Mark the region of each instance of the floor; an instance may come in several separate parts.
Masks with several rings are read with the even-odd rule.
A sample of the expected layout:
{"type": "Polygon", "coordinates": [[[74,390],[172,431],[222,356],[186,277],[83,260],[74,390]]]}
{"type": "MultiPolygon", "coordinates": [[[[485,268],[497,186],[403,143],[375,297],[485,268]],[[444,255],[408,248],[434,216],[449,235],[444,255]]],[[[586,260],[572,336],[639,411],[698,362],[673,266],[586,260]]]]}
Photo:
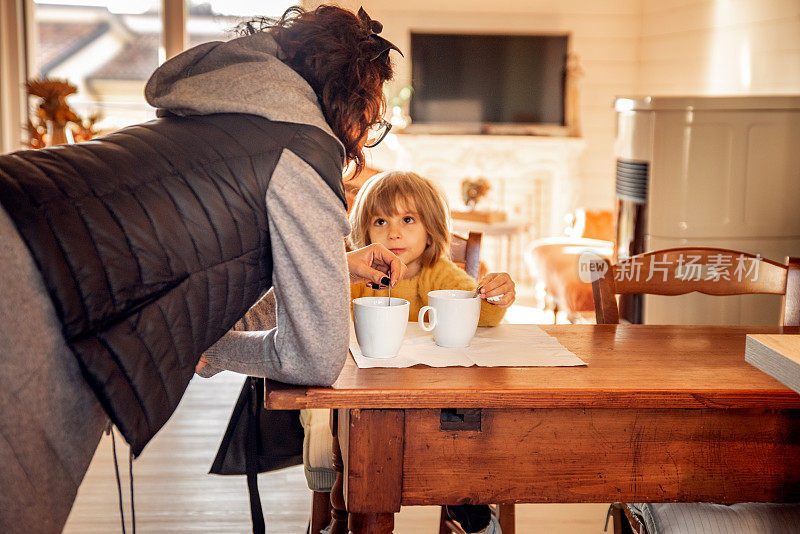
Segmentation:
{"type": "MultiPolygon", "coordinates": [[[[133,464],[135,510],[137,531],[143,533],[197,532],[212,533],[242,533],[250,531],[249,504],[244,477],[224,477],[207,474],[243,380],[243,376],[225,372],[210,379],[194,378],[174,416],[133,464]]],[[[121,532],[118,494],[114,470],[111,437],[104,436],[80,489],[64,532],[78,534],[121,532]]],[[[259,484],[268,533],[273,534],[300,534],[305,532],[310,511],[311,495],[307,488],[301,467],[260,475],[259,484]]],[[[555,505],[517,505],[517,531],[522,534],[549,533],[593,534],[602,532],[608,504],[559,504],[555,505]]],[[[439,508],[435,507],[406,507],[396,517],[396,534],[437,533],[439,508]]],[[[125,516],[130,533],[130,513],[127,447],[118,435],[116,441],[120,468],[125,516]]],[[[553,316],[530,306],[518,305],[508,312],[508,321],[553,323],[553,316]]]]}

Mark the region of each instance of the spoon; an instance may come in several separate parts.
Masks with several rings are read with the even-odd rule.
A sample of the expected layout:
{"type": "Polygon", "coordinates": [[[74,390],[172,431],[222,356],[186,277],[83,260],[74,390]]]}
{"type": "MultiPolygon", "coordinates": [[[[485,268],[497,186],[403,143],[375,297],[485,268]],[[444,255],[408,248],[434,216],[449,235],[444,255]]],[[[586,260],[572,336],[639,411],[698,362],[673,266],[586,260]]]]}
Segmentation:
{"type": "MultiPolygon", "coordinates": [[[[375,283],[371,282],[367,283],[367,287],[369,287],[374,290],[379,291],[388,290],[387,302],[386,306],[392,306],[391,295],[391,287],[390,283],[382,284],[375,283]]],[[[389,281],[388,277],[384,277],[381,282],[385,281],[389,281]]]]}

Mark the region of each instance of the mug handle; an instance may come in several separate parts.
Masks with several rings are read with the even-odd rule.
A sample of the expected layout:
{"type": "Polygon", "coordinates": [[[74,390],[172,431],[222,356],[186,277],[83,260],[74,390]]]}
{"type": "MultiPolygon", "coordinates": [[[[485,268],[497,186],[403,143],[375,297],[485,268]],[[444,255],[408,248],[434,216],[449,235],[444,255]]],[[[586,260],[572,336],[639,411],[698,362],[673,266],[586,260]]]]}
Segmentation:
{"type": "Polygon", "coordinates": [[[435,328],[437,320],[437,313],[436,309],[431,306],[425,306],[420,309],[418,316],[418,323],[421,329],[427,332],[431,331],[435,328]],[[429,324],[426,326],[424,322],[424,314],[430,310],[430,315],[429,324]]]}

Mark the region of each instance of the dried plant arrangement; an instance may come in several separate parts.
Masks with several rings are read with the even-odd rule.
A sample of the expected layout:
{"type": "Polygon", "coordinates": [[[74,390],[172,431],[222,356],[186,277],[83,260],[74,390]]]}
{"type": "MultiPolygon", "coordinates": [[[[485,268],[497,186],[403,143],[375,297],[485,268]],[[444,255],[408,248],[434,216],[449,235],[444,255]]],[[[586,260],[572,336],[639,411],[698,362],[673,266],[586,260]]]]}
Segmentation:
{"type": "Polygon", "coordinates": [[[476,203],[486,196],[491,188],[489,181],[486,178],[480,177],[475,179],[464,179],[461,184],[462,199],[465,205],[470,209],[475,209],[476,203]]]}
{"type": "Polygon", "coordinates": [[[41,98],[36,115],[28,120],[27,128],[30,140],[29,145],[33,148],[39,148],[72,142],[78,142],[88,140],[94,137],[97,133],[95,125],[99,118],[99,114],[95,114],[85,119],[78,116],[66,101],[66,97],[77,92],[77,87],[65,80],[45,79],[31,79],[26,84],[28,95],[41,98]]]}

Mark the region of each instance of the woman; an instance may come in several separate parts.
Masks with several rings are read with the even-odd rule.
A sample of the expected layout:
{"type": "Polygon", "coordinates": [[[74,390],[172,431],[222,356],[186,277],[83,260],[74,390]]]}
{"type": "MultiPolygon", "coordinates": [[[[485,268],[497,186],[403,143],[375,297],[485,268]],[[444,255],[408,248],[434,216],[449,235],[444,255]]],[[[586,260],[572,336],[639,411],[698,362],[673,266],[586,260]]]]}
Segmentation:
{"type": "MultiPolygon", "coordinates": [[[[149,102],[155,107],[179,114],[208,114],[233,111],[261,115],[276,121],[301,122],[321,129],[343,143],[348,158],[360,171],[364,162],[363,148],[370,140],[370,130],[381,121],[383,110],[382,87],[392,74],[388,53],[395,47],[377,35],[381,25],[361,11],[358,17],[338,7],[322,6],[307,14],[300,8],[290,8],[280,22],[258,19],[240,25],[245,37],[226,43],[201,45],[174,58],[154,73],[144,90],[149,102]]],[[[275,172],[266,198],[270,221],[281,238],[272,242],[275,293],[278,303],[277,330],[250,332],[232,332],[205,354],[209,359],[230,346],[240,356],[242,365],[226,361],[226,367],[238,372],[293,383],[331,384],[339,374],[348,341],[348,313],[334,314],[350,301],[335,290],[345,288],[346,272],[337,267],[344,247],[340,236],[349,234],[349,225],[341,208],[341,175],[337,167],[335,195],[315,174],[305,172],[305,163],[288,153],[275,172]]],[[[379,281],[356,275],[362,281],[379,281]]]]}
{"type": "Polygon", "coordinates": [[[121,430],[136,456],[169,417],[180,400],[201,354],[219,340],[272,285],[277,305],[277,329],[238,337],[243,351],[259,351],[263,361],[255,374],[295,384],[330,384],[338,375],[347,353],[348,281],[395,281],[404,275],[402,263],[381,246],[345,255],[344,238],[349,231],[341,182],[343,164],[363,165],[363,147],[383,111],[382,85],[393,75],[388,52],[395,47],[377,35],[381,24],[336,7],[322,6],[310,13],[293,8],[279,21],[247,24],[243,38],[203,44],[171,59],[155,72],[144,91],[161,118],[89,143],[0,156],[0,288],[0,415],[0,481],[16,490],[0,492],[0,532],[60,532],[108,417],[121,430]]]}

